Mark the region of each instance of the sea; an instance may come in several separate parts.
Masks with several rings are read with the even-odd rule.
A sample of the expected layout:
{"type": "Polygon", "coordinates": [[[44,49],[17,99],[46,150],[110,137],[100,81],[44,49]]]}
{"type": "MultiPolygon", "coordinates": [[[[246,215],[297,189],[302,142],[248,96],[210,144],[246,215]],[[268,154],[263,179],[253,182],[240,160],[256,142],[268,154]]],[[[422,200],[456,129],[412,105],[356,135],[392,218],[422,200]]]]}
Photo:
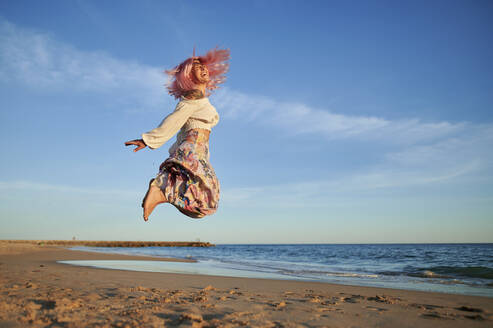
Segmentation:
{"type": "Polygon", "coordinates": [[[222,244],[207,248],[195,247],[148,247],[136,248],[72,247],[71,249],[97,252],[185,259],[197,261],[192,263],[181,262],[131,261],[59,261],[69,264],[121,270],[182,273],[223,276],[324,282],[338,284],[414,290],[493,297],[493,244],[486,244],[271,244],[222,244]]]}

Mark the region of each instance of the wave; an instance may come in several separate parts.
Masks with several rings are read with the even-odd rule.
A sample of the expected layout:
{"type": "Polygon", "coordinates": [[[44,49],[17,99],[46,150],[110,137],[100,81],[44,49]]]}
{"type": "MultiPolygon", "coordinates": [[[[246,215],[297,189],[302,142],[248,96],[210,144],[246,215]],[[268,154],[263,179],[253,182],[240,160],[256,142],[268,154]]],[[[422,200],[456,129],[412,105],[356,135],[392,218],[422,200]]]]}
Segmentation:
{"type": "Polygon", "coordinates": [[[378,275],[376,274],[368,274],[350,273],[326,273],[327,276],[331,276],[346,277],[365,278],[378,278],[378,275]]]}
{"type": "Polygon", "coordinates": [[[442,274],[456,276],[460,277],[475,278],[493,280],[493,268],[486,267],[482,266],[460,267],[450,266],[436,266],[438,267],[433,267],[428,270],[438,274],[442,274]]]}
{"type": "Polygon", "coordinates": [[[493,268],[486,267],[482,266],[460,267],[456,266],[434,266],[436,267],[422,268],[411,268],[404,272],[398,271],[385,271],[379,272],[379,274],[389,276],[399,276],[403,275],[412,277],[425,278],[429,278],[452,279],[460,277],[461,278],[473,278],[480,279],[493,280],[493,268]]]}

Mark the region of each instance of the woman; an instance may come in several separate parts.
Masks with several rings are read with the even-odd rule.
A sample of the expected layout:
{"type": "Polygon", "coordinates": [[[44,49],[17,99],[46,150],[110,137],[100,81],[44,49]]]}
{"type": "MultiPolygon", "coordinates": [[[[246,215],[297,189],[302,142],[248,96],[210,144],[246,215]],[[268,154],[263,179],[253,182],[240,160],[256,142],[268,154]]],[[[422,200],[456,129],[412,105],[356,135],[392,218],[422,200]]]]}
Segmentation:
{"type": "Polygon", "coordinates": [[[212,214],[217,210],[220,190],[219,182],[209,161],[209,149],[208,144],[211,128],[218,123],[219,115],[209,101],[210,90],[218,89],[218,84],[223,83],[229,66],[226,62],[229,58],[229,50],[216,49],[209,51],[205,56],[190,57],[173,69],[165,72],[172,77],[172,81],[168,88],[170,94],[180,100],[174,111],[165,118],[158,127],[142,135],[142,139],[138,139],[126,142],[126,146],[135,145],[134,153],[146,147],[155,149],[161,146],[178,132],[177,139],[169,150],[170,157],[163,162],[155,179],[150,181],[148,190],[142,202],[144,220],[147,221],[149,216],[157,205],[163,203],[169,203],[173,205],[184,214],[193,218],[200,218],[212,214]]]}

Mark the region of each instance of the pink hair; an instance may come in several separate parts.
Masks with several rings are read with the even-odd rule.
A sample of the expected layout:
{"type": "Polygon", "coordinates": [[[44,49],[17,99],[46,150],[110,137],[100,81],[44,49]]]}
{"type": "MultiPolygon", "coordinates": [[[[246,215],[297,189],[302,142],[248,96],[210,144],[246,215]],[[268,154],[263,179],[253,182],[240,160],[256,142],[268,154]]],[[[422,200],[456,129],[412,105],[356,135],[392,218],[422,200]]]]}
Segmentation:
{"type": "MultiPolygon", "coordinates": [[[[197,89],[197,85],[191,75],[194,60],[198,60],[207,67],[210,79],[206,86],[206,90],[213,90],[219,88],[218,84],[223,83],[226,79],[225,74],[229,68],[229,64],[225,62],[230,59],[230,53],[229,49],[220,49],[216,48],[209,51],[203,56],[193,57],[188,58],[173,69],[165,71],[172,79],[170,83],[167,86],[170,94],[177,98],[179,98],[189,91],[197,89]]],[[[210,95],[209,91],[206,96],[210,95]]]]}

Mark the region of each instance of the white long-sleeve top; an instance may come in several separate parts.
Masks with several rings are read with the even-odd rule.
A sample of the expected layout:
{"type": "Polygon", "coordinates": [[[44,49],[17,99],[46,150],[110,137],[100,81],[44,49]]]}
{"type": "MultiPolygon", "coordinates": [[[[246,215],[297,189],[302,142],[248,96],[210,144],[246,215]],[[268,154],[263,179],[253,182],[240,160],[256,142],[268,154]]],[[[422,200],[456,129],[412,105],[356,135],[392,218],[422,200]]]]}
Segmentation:
{"type": "Polygon", "coordinates": [[[210,131],[212,127],[216,125],[219,120],[219,116],[215,108],[210,103],[207,97],[199,99],[188,99],[182,98],[172,113],[165,117],[158,127],[148,132],[142,134],[142,138],[148,147],[154,149],[161,146],[175,135],[179,130],[181,134],[191,129],[205,129],[210,131]]]}

